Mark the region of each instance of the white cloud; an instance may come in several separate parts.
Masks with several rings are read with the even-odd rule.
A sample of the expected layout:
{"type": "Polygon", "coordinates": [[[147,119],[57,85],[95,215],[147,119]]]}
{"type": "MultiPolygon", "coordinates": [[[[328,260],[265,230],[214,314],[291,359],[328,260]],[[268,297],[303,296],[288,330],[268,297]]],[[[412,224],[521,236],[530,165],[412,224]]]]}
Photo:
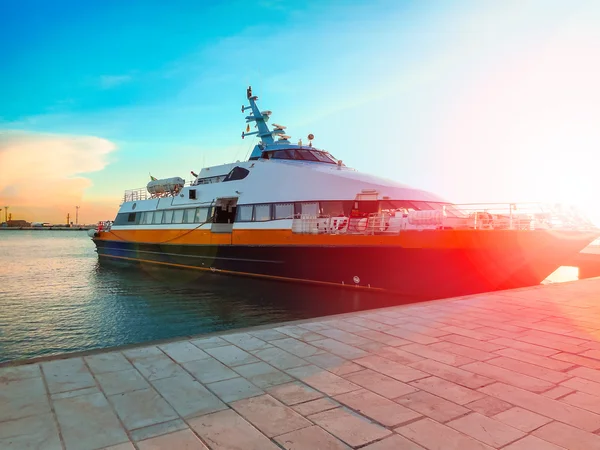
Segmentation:
{"type": "MultiPolygon", "coordinates": [[[[25,131],[6,130],[0,132],[0,204],[9,206],[14,218],[49,221],[64,222],[65,211],[69,211],[77,204],[81,205],[85,191],[91,184],[91,180],[81,175],[102,170],[107,166],[107,155],[117,149],[114,143],[100,137],[34,133],[25,131]]],[[[89,210],[97,210],[98,215],[107,205],[88,205],[89,210]]],[[[89,217],[88,221],[97,219],[89,217]]]]}

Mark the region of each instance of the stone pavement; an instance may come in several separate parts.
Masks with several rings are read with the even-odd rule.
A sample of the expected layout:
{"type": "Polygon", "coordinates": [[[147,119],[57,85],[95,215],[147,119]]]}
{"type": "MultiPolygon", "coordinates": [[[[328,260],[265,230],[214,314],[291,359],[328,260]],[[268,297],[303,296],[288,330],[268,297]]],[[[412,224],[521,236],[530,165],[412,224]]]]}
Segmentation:
{"type": "Polygon", "coordinates": [[[600,278],[381,309],[168,343],[0,368],[0,449],[12,449],[237,449],[260,450],[280,449],[463,450],[499,448],[510,450],[600,449],[600,278]]]}

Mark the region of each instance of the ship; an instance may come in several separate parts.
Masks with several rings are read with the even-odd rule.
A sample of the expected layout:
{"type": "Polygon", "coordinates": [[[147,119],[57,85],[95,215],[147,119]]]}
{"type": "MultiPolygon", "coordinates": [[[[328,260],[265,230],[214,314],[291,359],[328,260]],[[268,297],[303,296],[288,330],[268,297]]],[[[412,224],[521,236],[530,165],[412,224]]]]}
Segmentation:
{"type": "Polygon", "coordinates": [[[330,153],[313,145],[314,135],[309,135],[307,144],[292,142],[283,125],[269,123],[272,112],[259,109],[257,97],[249,86],[242,110],[247,125],[241,137],[254,136],[257,142],[248,160],[203,168],[187,182],[180,177],[151,180],[145,188],[126,190],[115,220],[101,223],[90,233],[100,258],[184,269],[394,293],[417,299],[434,299],[536,285],[600,235],[600,231],[576,210],[560,205],[523,203],[455,204],[436,194],[350,168],[330,153]]]}

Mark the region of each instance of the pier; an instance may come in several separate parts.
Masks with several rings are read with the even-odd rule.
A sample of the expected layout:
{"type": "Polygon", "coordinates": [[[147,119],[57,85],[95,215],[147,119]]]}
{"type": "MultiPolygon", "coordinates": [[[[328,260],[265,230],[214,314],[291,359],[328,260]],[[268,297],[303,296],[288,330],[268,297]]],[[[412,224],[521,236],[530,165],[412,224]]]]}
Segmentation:
{"type": "Polygon", "coordinates": [[[0,369],[0,448],[149,450],[154,449],[268,449],[463,450],[547,450],[600,448],[600,277],[585,280],[392,307],[137,346],[38,359],[24,364],[4,364],[0,369]]]}

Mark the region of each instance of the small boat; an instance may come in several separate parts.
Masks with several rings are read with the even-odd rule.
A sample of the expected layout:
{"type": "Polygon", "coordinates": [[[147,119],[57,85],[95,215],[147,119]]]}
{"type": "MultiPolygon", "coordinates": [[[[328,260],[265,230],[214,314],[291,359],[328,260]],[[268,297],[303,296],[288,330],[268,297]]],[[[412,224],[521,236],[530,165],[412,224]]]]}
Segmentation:
{"type": "Polygon", "coordinates": [[[115,221],[101,223],[91,235],[100,258],[272,279],[393,292],[421,299],[441,298],[538,284],[600,235],[600,231],[588,220],[573,210],[556,205],[526,204],[454,204],[436,194],[352,169],[327,151],[313,147],[311,134],[307,145],[292,142],[283,125],[267,125],[272,111],[261,111],[250,86],[247,90],[247,104],[242,107],[247,127],[241,138],[255,136],[259,139],[247,161],[202,168],[189,182],[179,177],[153,180],[144,188],[126,191],[115,221]]]}

